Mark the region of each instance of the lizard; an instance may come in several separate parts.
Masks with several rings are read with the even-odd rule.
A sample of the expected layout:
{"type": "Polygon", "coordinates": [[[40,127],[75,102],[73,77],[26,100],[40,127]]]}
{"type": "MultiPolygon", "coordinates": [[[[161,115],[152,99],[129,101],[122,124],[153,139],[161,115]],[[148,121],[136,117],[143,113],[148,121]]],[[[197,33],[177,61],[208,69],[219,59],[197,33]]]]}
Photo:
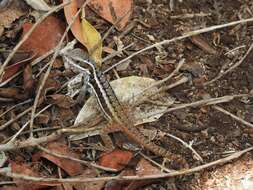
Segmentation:
{"type": "MultiPolygon", "coordinates": [[[[70,55],[74,62],[78,62],[82,67],[87,68],[88,66],[88,71],[90,75],[90,79],[89,83],[91,88],[92,88],[95,95],[98,103],[106,119],[111,123],[116,121],[117,128],[131,140],[142,146],[156,155],[166,158],[166,159],[175,161],[181,164],[185,167],[188,167],[188,162],[179,155],[175,154],[164,148],[157,145],[152,142],[147,138],[135,127],[133,122],[128,113],[124,108],[118,99],[115,93],[106,77],[100,69],[98,69],[94,60],[85,55],[81,55],[81,53],[77,53],[78,56],[72,56],[70,55]]],[[[106,144],[110,147],[114,147],[110,138],[108,135],[103,132],[100,134],[105,144],[106,144]]]]}

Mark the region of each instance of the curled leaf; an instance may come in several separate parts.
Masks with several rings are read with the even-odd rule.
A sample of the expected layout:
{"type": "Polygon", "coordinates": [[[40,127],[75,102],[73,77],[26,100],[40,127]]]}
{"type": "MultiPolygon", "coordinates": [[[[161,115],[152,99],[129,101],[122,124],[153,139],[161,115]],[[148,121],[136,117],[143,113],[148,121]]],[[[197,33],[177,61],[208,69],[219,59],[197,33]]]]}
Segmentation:
{"type": "Polygon", "coordinates": [[[86,47],[90,55],[95,61],[98,65],[96,66],[100,67],[101,66],[102,54],[102,47],[101,36],[99,32],[84,18],[82,18],[82,34],[85,44],[86,47]]]}

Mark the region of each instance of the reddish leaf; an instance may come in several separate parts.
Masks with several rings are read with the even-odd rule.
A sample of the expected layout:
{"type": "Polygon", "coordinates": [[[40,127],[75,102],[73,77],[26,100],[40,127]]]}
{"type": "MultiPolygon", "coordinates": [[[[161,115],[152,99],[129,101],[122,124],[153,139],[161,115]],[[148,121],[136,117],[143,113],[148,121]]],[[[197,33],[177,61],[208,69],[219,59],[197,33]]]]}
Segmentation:
{"type": "Polygon", "coordinates": [[[133,0],[120,0],[122,1],[116,0],[93,0],[89,2],[89,6],[98,14],[103,18],[115,25],[117,29],[121,30],[125,27],[129,20],[132,12],[133,10],[133,0]],[[117,21],[121,20],[120,21],[120,22],[117,21]]]}
{"type": "MultiPolygon", "coordinates": [[[[53,16],[49,16],[39,25],[36,28],[29,37],[22,45],[20,49],[23,50],[31,51],[35,52],[37,57],[38,57],[44,54],[55,47],[57,45],[61,38],[63,33],[64,33],[64,28],[62,23],[60,20],[53,16]]],[[[33,25],[33,24],[29,23],[25,23],[23,26],[23,34],[27,33],[33,25]]]]}
{"type": "MultiPolygon", "coordinates": [[[[69,25],[73,22],[73,18],[75,14],[76,14],[78,9],[78,5],[76,0],[72,0],[70,4],[64,7],[64,12],[66,20],[69,25]]],[[[77,17],[71,27],[71,30],[76,39],[82,44],[85,45],[84,39],[83,39],[82,35],[81,26],[81,22],[79,17],[77,17]]],[[[62,1],[65,3],[67,0],[62,1]]]]}
{"type": "Polygon", "coordinates": [[[22,66],[26,65],[28,62],[29,61],[33,58],[34,58],[34,54],[33,56],[27,58],[20,61],[5,68],[5,69],[2,81],[0,82],[3,82],[10,78],[11,77],[19,71],[21,70],[22,66]]]}
{"type": "Polygon", "coordinates": [[[23,91],[21,89],[17,88],[0,88],[0,97],[8,98],[12,98],[14,100],[24,100],[28,98],[28,96],[25,92],[24,94],[23,91]]]}
{"type": "Polygon", "coordinates": [[[116,169],[119,170],[123,168],[130,160],[133,156],[132,152],[119,150],[114,150],[114,151],[108,154],[106,154],[101,157],[99,162],[101,166],[103,166],[116,169]]]}
{"type": "MultiPolygon", "coordinates": [[[[24,174],[22,175],[27,175],[35,177],[40,177],[39,173],[38,172],[33,170],[29,165],[25,164],[18,164],[13,161],[9,162],[11,163],[12,172],[17,173],[24,174]]],[[[20,180],[16,180],[14,179],[15,182],[18,187],[18,189],[23,190],[35,190],[48,187],[50,185],[46,185],[45,183],[35,183],[27,182],[20,180]]],[[[50,186],[52,186],[51,184],[50,186]]]]}
{"type": "MultiPolygon", "coordinates": [[[[37,161],[38,160],[42,157],[47,159],[48,160],[49,160],[61,168],[65,171],[71,176],[75,176],[81,173],[82,171],[82,166],[80,163],[66,159],[58,157],[56,157],[43,151],[41,152],[36,153],[38,154],[33,155],[33,161],[37,161]]],[[[79,155],[70,150],[70,148],[64,144],[56,142],[51,142],[53,143],[48,144],[46,148],[54,153],[60,154],[63,155],[70,157],[76,158],[80,159],[79,155]]]]}

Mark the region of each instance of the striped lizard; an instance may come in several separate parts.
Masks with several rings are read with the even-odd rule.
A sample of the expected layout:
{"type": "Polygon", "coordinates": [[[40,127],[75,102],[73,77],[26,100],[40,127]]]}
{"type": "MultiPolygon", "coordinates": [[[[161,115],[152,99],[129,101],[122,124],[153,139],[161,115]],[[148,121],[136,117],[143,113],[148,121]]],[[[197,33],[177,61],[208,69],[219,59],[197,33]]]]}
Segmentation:
{"type": "MultiPolygon", "coordinates": [[[[90,75],[90,85],[93,90],[96,97],[99,105],[106,119],[110,122],[116,122],[117,128],[121,131],[130,139],[134,141],[148,150],[159,156],[165,157],[167,159],[171,161],[175,161],[181,164],[185,167],[188,166],[187,162],[180,156],[173,153],[157,145],[152,142],[142,134],[139,131],[134,125],[134,124],[126,110],[123,108],[109,82],[106,78],[104,74],[96,67],[96,63],[91,59],[86,56],[81,52],[76,56],[69,54],[70,57],[76,64],[72,66],[81,65],[82,68],[87,68],[90,75]]],[[[109,136],[101,134],[101,136],[105,144],[109,146],[109,147],[113,147],[112,141],[109,136]]]]}

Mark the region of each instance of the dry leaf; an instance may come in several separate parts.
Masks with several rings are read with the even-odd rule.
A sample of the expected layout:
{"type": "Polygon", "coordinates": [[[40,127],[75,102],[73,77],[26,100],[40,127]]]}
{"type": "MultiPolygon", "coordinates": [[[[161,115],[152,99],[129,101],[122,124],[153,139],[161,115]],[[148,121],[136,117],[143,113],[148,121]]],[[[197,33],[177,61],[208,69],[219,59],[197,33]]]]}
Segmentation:
{"type": "MultiPolygon", "coordinates": [[[[94,181],[94,182],[78,183],[73,184],[74,189],[77,190],[101,190],[103,187],[105,182],[103,181],[94,181]]],[[[77,176],[83,178],[90,178],[94,177],[93,178],[97,177],[97,172],[94,170],[92,170],[88,168],[86,168],[81,175],[77,176]]]]}
{"type": "Polygon", "coordinates": [[[24,100],[28,98],[28,94],[27,94],[22,91],[22,89],[16,88],[0,88],[0,97],[6,98],[10,98],[14,100],[24,100]]]}
{"type": "MultiPolygon", "coordinates": [[[[37,177],[40,177],[39,172],[34,170],[29,165],[25,164],[18,164],[13,161],[10,161],[11,165],[12,172],[21,174],[26,175],[37,177]]],[[[44,183],[37,183],[27,182],[20,180],[18,180],[14,179],[15,182],[18,188],[18,189],[23,190],[35,190],[45,188],[49,186],[44,183]]],[[[52,186],[51,184],[50,186],[52,186]]]]}
{"type": "Polygon", "coordinates": [[[25,0],[27,4],[31,6],[33,9],[41,11],[48,11],[52,9],[42,0],[25,0]]]}
{"type": "Polygon", "coordinates": [[[93,0],[89,2],[89,6],[99,15],[103,18],[115,25],[117,29],[121,30],[125,27],[129,20],[133,10],[133,0],[120,0],[122,1],[116,0],[93,0]],[[120,20],[120,22],[116,22],[120,20]]]}
{"type": "Polygon", "coordinates": [[[7,80],[19,71],[20,71],[22,67],[26,65],[34,56],[31,56],[27,58],[20,61],[5,68],[3,78],[1,82],[3,82],[7,80]]]}
{"type": "MultiPolygon", "coordinates": [[[[117,180],[113,180],[108,182],[107,182],[104,188],[104,190],[129,190],[125,188],[129,185],[130,181],[117,180]]],[[[124,169],[120,174],[120,176],[134,176],[135,174],[134,170],[132,169],[124,169]]]]}
{"type": "MultiPolygon", "coordinates": [[[[33,161],[37,161],[38,160],[42,157],[47,159],[52,162],[65,171],[71,176],[75,176],[81,173],[83,169],[81,164],[77,162],[62,158],[53,156],[54,155],[46,154],[48,153],[41,151],[43,152],[38,152],[37,154],[33,155],[33,161]]],[[[80,156],[76,153],[70,150],[70,148],[64,144],[56,142],[51,142],[53,143],[49,143],[46,148],[51,151],[58,154],[64,155],[66,156],[80,159],[80,156]]]]}
{"type": "Polygon", "coordinates": [[[81,22],[82,30],[82,34],[85,44],[84,44],[88,51],[90,56],[94,59],[98,67],[101,67],[102,57],[102,47],[101,36],[99,32],[83,17],[81,22]]]}
{"type": "Polygon", "coordinates": [[[24,91],[30,94],[31,95],[33,95],[35,91],[35,81],[32,74],[32,68],[30,64],[26,65],[26,66],[23,73],[23,85],[24,91]]]}
{"type": "Polygon", "coordinates": [[[56,94],[48,96],[50,99],[51,97],[51,99],[50,103],[53,104],[55,104],[61,108],[68,108],[72,107],[74,103],[73,99],[69,96],[60,94],[56,94]]]}
{"type": "Polygon", "coordinates": [[[129,161],[130,161],[133,156],[133,153],[129,152],[130,151],[115,150],[114,151],[104,155],[100,158],[99,163],[102,166],[117,169],[115,170],[120,170],[127,165],[129,161]]]}
{"type": "MultiPolygon", "coordinates": [[[[127,108],[127,105],[133,105],[135,100],[132,98],[139,93],[144,89],[157,82],[153,79],[144,77],[130,76],[131,77],[127,77],[115,80],[110,83],[116,94],[120,102],[127,108]]],[[[159,104],[155,105],[146,103],[134,108],[131,112],[132,119],[135,125],[156,121],[158,119],[162,116],[161,112],[165,111],[168,107],[173,104],[174,100],[171,97],[167,96],[159,99],[159,104]]],[[[79,123],[83,121],[87,121],[87,119],[95,117],[100,114],[100,110],[95,97],[90,97],[92,98],[88,99],[83,107],[80,111],[74,123],[79,123]]],[[[83,134],[75,135],[71,135],[70,138],[72,140],[79,140],[87,137],[88,136],[93,136],[98,134],[98,131],[94,131],[92,132],[83,134]]],[[[153,88],[149,90],[150,93],[156,91],[158,88],[153,88]]],[[[104,127],[100,125],[99,127],[104,127]]]]}
{"type": "MultiPolygon", "coordinates": [[[[86,47],[91,57],[95,60],[99,67],[100,65],[101,67],[102,52],[102,48],[101,37],[99,33],[97,31],[84,17],[84,12],[81,14],[83,15],[81,21],[79,17],[77,17],[72,25],[71,30],[76,39],[82,44],[86,47]]],[[[64,11],[67,22],[70,24],[73,22],[73,18],[76,13],[77,13],[78,9],[78,3],[76,0],[72,0],[70,4],[64,7],[64,11]]]]}
{"type": "Polygon", "coordinates": [[[6,28],[10,27],[11,23],[17,19],[25,14],[26,13],[22,11],[19,5],[18,1],[15,1],[11,3],[11,4],[8,8],[4,10],[0,10],[0,36],[1,36],[4,30],[4,28],[6,28]]]}
{"type": "MultiPolygon", "coordinates": [[[[65,29],[63,23],[57,18],[53,16],[48,16],[43,22],[39,24],[29,37],[22,45],[20,49],[23,50],[28,51],[32,51],[37,54],[35,55],[38,57],[45,54],[46,53],[55,47],[59,42],[63,34],[65,29]]],[[[23,35],[28,32],[33,25],[33,24],[29,23],[25,23],[23,26],[23,35]]]]}
{"type": "MultiPolygon", "coordinates": [[[[78,5],[76,0],[72,0],[70,4],[64,7],[64,12],[66,20],[69,25],[73,22],[73,18],[75,14],[76,14],[78,9],[78,5]]],[[[79,17],[77,17],[71,27],[71,30],[73,34],[78,41],[85,46],[85,43],[82,35],[81,26],[81,22],[79,17]]],[[[67,0],[63,0],[64,3],[68,1],[67,0]]]]}

